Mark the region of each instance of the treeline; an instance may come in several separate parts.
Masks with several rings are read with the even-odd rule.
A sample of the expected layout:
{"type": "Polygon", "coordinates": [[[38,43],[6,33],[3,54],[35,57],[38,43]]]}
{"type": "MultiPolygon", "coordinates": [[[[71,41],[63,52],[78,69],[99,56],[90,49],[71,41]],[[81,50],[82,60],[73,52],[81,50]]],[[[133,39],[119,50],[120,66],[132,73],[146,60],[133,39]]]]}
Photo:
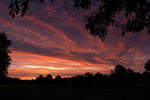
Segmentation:
{"type": "Polygon", "coordinates": [[[17,78],[8,78],[1,82],[2,83],[11,83],[28,84],[38,84],[55,85],[71,86],[84,87],[150,87],[150,60],[148,60],[145,64],[144,68],[147,70],[142,73],[134,72],[134,70],[128,68],[128,69],[121,65],[116,65],[114,69],[112,70],[111,71],[110,75],[105,75],[101,73],[98,72],[94,74],[89,72],[86,73],[82,75],[77,75],[70,78],[61,78],[61,76],[57,75],[54,79],[53,76],[51,74],[45,75],[47,76],[40,75],[34,80],[21,80],[17,78]]]}
{"type": "Polygon", "coordinates": [[[65,85],[72,86],[89,87],[122,87],[144,87],[150,87],[150,73],[147,71],[146,71],[142,73],[135,72],[131,69],[126,69],[124,66],[120,65],[116,65],[114,69],[112,70],[111,71],[110,75],[105,75],[101,73],[98,72],[94,74],[89,72],[86,73],[82,75],[77,75],[73,77],[69,78],[61,78],[61,76],[55,76],[57,77],[53,79],[51,74],[46,75],[45,77],[41,75],[40,75],[35,79],[35,83],[38,84],[54,84],[65,85]]]}

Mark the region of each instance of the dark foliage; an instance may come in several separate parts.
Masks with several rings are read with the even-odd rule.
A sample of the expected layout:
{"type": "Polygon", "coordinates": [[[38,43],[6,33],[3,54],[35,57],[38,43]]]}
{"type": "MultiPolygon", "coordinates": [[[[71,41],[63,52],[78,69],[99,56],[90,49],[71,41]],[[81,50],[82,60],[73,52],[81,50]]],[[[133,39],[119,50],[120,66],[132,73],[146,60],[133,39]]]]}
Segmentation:
{"type": "MultiPolygon", "coordinates": [[[[9,15],[13,17],[14,19],[15,15],[19,14],[20,11],[21,13],[21,15],[22,17],[26,15],[27,13],[28,8],[29,10],[29,3],[32,2],[39,2],[44,3],[44,0],[11,0],[11,2],[8,8],[10,9],[9,15]]],[[[52,2],[55,0],[48,0],[52,2]]]]}
{"type": "Polygon", "coordinates": [[[48,79],[53,79],[51,74],[48,74],[48,76],[47,74],[45,78],[48,79]]]}
{"type": "MultiPolygon", "coordinates": [[[[86,23],[84,28],[90,32],[93,36],[98,36],[103,42],[106,37],[108,33],[107,31],[109,27],[109,26],[114,25],[118,27],[122,30],[122,36],[129,32],[136,33],[141,31],[145,29],[147,30],[147,33],[150,33],[150,2],[147,0],[72,0],[72,5],[68,5],[68,6],[72,6],[73,8],[80,9],[89,9],[94,6],[98,7],[97,8],[94,12],[91,12],[91,15],[87,15],[86,19],[86,23]],[[120,15],[119,19],[115,17],[119,14],[121,14],[120,15]]],[[[9,15],[13,17],[14,18],[16,14],[18,14],[21,8],[21,13],[22,17],[26,15],[29,7],[28,6],[30,2],[43,2],[44,4],[44,0],[11,0],[11,2],[9,6],[10,11],[9,15]]],[[[55,0],[49,0],[52,2],[55,0]]]]}
{"type": "Polygon", "coordinates": [[[57,75],[55,79],[52,79],[52,75],[50,74],[49,74],[44,77],[41,74],[40,76],[36,78],[35,82],[39,84],[53,84],[69,86],[82,87],[134,87],[138,85],[139,83],[141,86],[141,82],[143,84],[150,83],[150,74],[148,73],[143,73],[143,75],[140,73],[135,72],[131,69],[126,69],[124,66],[120,65],[116,65],[114,69],[111,73],[110,75],[105,75],[101,73],[98,72],[94,74],[89,72],[86,73],[82,75],[77,75],[73,77],[69,78],[61,78],[61,76],[57,75]],[[147,79],[146,80],[146,81],[143,80],[147,79]],[[51,78],[48,78],[49,77],[51,78]]]}
{"type": "Polygon", "coordinates": [[[58,74],[55,78],[55,80],[60,80],[61,78],[60,74],[59,76],[58,74]]]}
{"type": "Polygon", "coordinates": [[[128,69],[123,66],[118,64],[118,66],[117,64],[113,70],[111,70],[111,75],[105,75],[101,73],[98,72],[94,74],[89,72],[86,73],[82,75],[77,75],[70,78],[61,78],[60,74],[59,76],[58,74],[53,80],[53,76],[50,74],[44,75],[46,76],[40,75],[34,80],[21,80],[17,78],[5,78],[3,82],[2,80],[0,83],[3,84],[22,84],[45,85],[52,85],[61,86],[78,87],[109,87],[114,88],[112,87],[123,88],[134,88],[139,87],[146,88],[144,87],[150,88],[150,73],[146,71],[147,72],[143,72],[143,74],[136,72],[135,72],[131,69],[128,68],[128,69]]]}
{"type": "Polygon", "coordinates": [[[125,35],[125,33],[130,32],[136,33],[141,31],[145,29],[147,29],[148,34],[149,33],[150,27],[150,20],[149,22],[150,14],[150,8],[149,6],[150,2],[149,2],[146,0],[110,0],[101,0],[101,6],[93,13],[91,15],[87,17],[86,22],[87,22],[85,28],[91,31],[89,32],[95,36],[99,36],[100,39],[104,40],[107,35],[107,30],[109,26],[114,25],[118,27],[122,30],[122,35],[125,35]],[[120,19],[118,19],[117,20],[116,15],[120,13],[120,19]],[[121,23],[123,19],[124,21],[125,22],[121,23]]]}
{"type": "Polygon", "coordinates": [[[144,69],[145,67],[146,71],[150,71],[150,60],[148,60],[145,64],[144,69]]]}
{"type": "Polygon", "coordinates": [[[9,53],[11,53],[9,49],[8,48],[10,45],[11,47],[11,41],[7,39],[7,37],[5,33],[6,32],[2,32],[1,34],[0,32],[0,79],[3,79],[7,77],[8,71],[7,70],[10,64],[11,60],[10,55],[9,57],[9,53]]]}

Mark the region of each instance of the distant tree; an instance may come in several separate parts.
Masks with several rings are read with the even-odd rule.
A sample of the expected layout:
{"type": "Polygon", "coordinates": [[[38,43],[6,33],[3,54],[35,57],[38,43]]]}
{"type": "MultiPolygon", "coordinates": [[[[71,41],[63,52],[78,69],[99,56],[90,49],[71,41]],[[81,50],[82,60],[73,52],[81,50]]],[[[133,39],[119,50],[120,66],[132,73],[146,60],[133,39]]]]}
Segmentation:
{"type": "Polygon", "coordinates": [[[89,78],[93,78],[93,74],[89,72],[88,72],[84,74],[84,77],[89,78]]]}
{"type": "Polygon", "coordinates": [[[126,68],[124,66],[117,64],[119,65],[116,65],[114,70],[113,73],[116,77],[117,78],[122,79],[126,77],[128,73],[126,68]]]}
{"type": "Polygon", "coordinates": [[[128,75],[129,74],[134,74],[134,70],[133,70],[129,68],[127,70],[128,75]]]}
{"type": "Polygon", "coordinates": [[[138,77],[136,77],[136,73],[134,72],[135,71],[129,68],[127,69],[128,77],[128,83],[130,83],[130,85],[133,85],[135,81],[138,77]]]}
{"type": "Polygon", "coordinates": [[[74,76],[78,78],[83,78],[85,76],[83,75],[78,74],[74,76]]]}
{"type": "Polygon", "coordinates": [[[95,81],[95,85],[98,86],[102,86],[102,87],[106,85],[105,80],[106,82],[106,78],[105,75],[104,75],[101,73],[97,72],[94,76],[95,81]]]}
{"type": "Polygon", "coordinates": [[[47,79],[53,79],[53,78],[51,74],[48,74],[44,77],[47,79]]]}
{"type": "Polygon", "coordinates": [[[0,79],[6,78],[8,74],[8,70],[7,72],[9,66],[11,63],[11,56],[10,58],[9,53],[11,53],[9,49],[8,48],[10,45],[11,47],[11,40],[8,40],[6,35],[5,32],[1,32],[3,33],[0,33],[0,79]]]}
{"type": "Polygon", "coordinates": [[[145,67],[146,71],[150,71],[150,60],[148,60],[145,64],[144,69],[145,67]]]}
{"type": "MultiPolygon", "coordinates": [[[[77,9],[89,9],[93,7],[94,5],[96,8],[96,10],[90,13],[92,14],[86,16],[86,23],[84,28],[87,30],[89,30],[90,34],[94,36],[98,36],[103,42],[104,40],[108,34],[108,28],[113,25],[121,29],[122,33],[122,36],[129,32],[136,33],[146,29],[148,34],[149,32],[150,34],[150,9],[149,4],[150,6],[150,1],[148,0],[71,0],[72,2],[73,3],[65,6],[68,6],[77,9]],[[119,15],[120,13],[120,17],[115,17],[119,15]]],[[[9,6],[10,11],[9,14],[11,16],[14,18],[15,14],[19,14],[20,9],[22,13],[20,14],[23,16],[27,14],[28,7],[29,3],[34,1],[39,2],[43,2],[46,0],[11,0],[11,2],[9,6]]],[[[53,2],[55,0],[49,0],[53,2]]],[[[66,4],[68,0],[66,0],[66,4]]]]}
{"type": "Polygon", "coordinates": [[[59,76],[58,74],[55,78],[56,80],[60,80],[61,78],[60,74],[59,76]]]}
{"type": "Polygon", "coordinates": [[[97,72],[94,76],[96,78],[102,78],[104,75],[101,73],[97,72]]]}
{"type": "Polygon", "coordinates": [[[132,86],[131,82],[132,83],[133,82],[132,78],[133,80],[135,75],[131,74],[132,73],[132,71],[125,68],[124,66],[117,64],[119,65],[116,65],[114,69],[110,78],[110,80],[114,79],[112,80],[114,81],[109,81],[113,84],[112,85],[119,87],[123,87],[121,86],[125,87],[132,86]],[[129,72],[131,71],[131,73],[129,72]]]}
{"type": "Polygon", "coordinates": [[[44,79],[43,75],[39,75],[36,79],[36,80],[40,80],[44,79]]]}
{"type": "Polygon", "coordinates": [[[124,66],[120,65],[116,65],[114,69],[115,70],[111,70],[111,76],[112,76],[116,75],[121,77],[122,76],[128,76],[126,75],[130,76],[133,76],[134,74],[134,70],[130,69],[131,68],[126,69],[124,66]]]}

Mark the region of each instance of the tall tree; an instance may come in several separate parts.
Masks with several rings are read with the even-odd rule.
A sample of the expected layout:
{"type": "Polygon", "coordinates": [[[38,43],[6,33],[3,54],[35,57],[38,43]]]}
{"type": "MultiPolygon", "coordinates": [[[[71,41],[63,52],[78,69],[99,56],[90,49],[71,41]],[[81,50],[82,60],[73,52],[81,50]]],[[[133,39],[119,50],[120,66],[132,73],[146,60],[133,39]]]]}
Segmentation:
{"type": "Polygon", "coordinates": [[[5,32],[1,32],[3,33],[0,33],[0,79],[3,79],[7,77],[8,73],[8,71],[7,70],[11,62],[11,56],[10,58],[9,53],[11,53],[9,49],[8,48],[10,45],[11,47],[11,40],[8,40],[6,35],[5,32]]]}
{"type": "MultiPolygon", "coordinates": [[[[147,33],[150,33],[150,1],[148,0],[71,0],[72,2],[72,4],[68,5],[67,6],[79,9],[89,9],[93,7],[94,6],[98,8],[88,16],[87,14],[85,26],[84,28],[90,32],[93,36],[98,36],[103,42],[104,40],[108,34],[108,30],[109,26],[113,25],[121,29],[122,33],[122,35],[126,35],[124,34],[130,32],[135,33],[140,32],[143,30],[147,30],[147,33]],[[121,15],[119,17],[115,17],[119,15],[121,15]]],[[[13,17],[14,19],[15,14],[18,14],[21,9],[22,16],[23,16],[27,14],[28,6],[29,3],[34,1],[43,2],[48,0],[11,0],[10,6],[9,7],[10,11],[9,15],[13,17]]],[[[55,0],[51,0],[49,1],[53,1],[55,0]]],[[[68,2],[68,0],[65,1],[68,2]]]]}

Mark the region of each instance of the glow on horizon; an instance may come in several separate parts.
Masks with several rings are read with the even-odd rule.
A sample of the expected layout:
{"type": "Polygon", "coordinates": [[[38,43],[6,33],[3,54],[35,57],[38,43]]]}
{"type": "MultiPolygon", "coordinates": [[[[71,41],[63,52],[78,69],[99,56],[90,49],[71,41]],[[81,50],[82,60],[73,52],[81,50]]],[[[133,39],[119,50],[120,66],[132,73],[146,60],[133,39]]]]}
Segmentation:
{"type": "MultiPolygon", "coordinates": [[[[43,75],[50,74],[51,74],[55,76],[57,75],[61,75],[63,77],[70,77],[79,74],[83,74],[87,72],[94,72],[92,73],[100,72],[100,71],[105,73],[106,72],[108,71],[107,67],[104,67],[107,65],[98,64],[94,64],[87,62],[82,62],[65,59],[59,58],[50,57],[34,54],[23,52],[18,51],[14,51],[11,55],[13,60],[11,65],[10,66],[8,70],[9,74],[9,76],[13,77],[17,77],[21,79],[36,79],[34,78],[41,74],[43,75]],[[101,66],[103,67],[98,67],[101,66]]],[[[111,66],[113,66],[112,64],[111,66]]]]}

